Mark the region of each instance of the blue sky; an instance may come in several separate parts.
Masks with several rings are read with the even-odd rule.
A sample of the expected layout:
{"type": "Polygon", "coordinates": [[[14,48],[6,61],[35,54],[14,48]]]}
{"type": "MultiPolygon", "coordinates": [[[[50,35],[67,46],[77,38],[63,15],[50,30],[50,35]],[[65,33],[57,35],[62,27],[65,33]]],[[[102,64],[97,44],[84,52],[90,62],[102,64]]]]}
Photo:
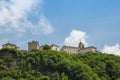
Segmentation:
{"type": "Polygon", "coordinates": [[[87,41],[92,44],[93,44],[99,48],[100,50],[105,44],[112,45],[120,42],[120,34],[119,36],[120,30],[120,4],[119,6],[120,1],[118,0],[99,0],[101,1],[95,0],[74,0],[76,1],[70,0],[53,0],[51,1],[45,0],[45,2],[43,6],[43,9],[44,13],[47,17],[53,24],[56,29],[56,31],[57,35],[55,36],[60,35],[57,37],[61,37],[61,41],[64,40],[65,37],[68,36],[72,29],[76,29],[78,30],[85,31],[86,32],[88,36],[87,41]]]}
{"type": "MultiPolygon", "coordinates": [[[[114,47],[120,50],[119,44],[120,44],[120,7],[119,2],[120,4],[120,0],[92,0],[42,0],[1,0],[0,3],[0,30],[1,30],[0,34],[0,38],[1,40],[0,45],[5,44],[3,43],[10,42],[15,43],[21,47],[21,49],[27,49],[27,42],[32,41],[30,40],[35,40],[39,41],[40,45],[45,44],[50,44],[54,43],[60,46],[65,45],[77,46],[72,43],[74,43],[78,44],[78,41],[83,40],[83,41],[87,46],[91,46],[91,45],[95,46],[100,50],[104,49],[103,50],[103,52],[106,45],[108,49],[109,47],[110,48],[114,47]],[[74,41],[71,43],[65,41],[74,41]],[[78,32],[82,32],[77,34],[77,33],[78,32]],[[86,33],[84,34],[80,34],[82,33],[86,33]],[[75,38],[78,37],[80,38],[75,38]],[[116,46],[117,43],[117,48],[116,46]]],[[[105,52],[110,51],[108,50],[105,52]]]]}

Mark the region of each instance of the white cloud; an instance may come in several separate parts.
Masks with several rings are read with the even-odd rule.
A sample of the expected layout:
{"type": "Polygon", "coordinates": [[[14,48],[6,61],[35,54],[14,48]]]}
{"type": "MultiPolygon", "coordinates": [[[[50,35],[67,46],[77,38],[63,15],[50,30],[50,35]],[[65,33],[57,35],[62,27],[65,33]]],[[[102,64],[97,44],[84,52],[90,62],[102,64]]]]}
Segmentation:
{"type": "Polygon", "coordinates": [[[83,42],[87,47],[88,44],[86,40],[87,36],[85,32],[77,30],[72,30],[72,31],[69,36],[65,38],[64,43],[64,45],[71,46],[78,46],[78,44],[80,41],[83,42]]]}
{"type": "Polygon", "coordinates": [[[117,55],[120,55],[120,45],[118,44],[116,44],[112,46],[105,45],[102,51],[104,53],[117,55]]]}
{"type": "Polygon", "coordinates": [[[4,41],[0,43],[1,46],[3,42],[12,41],[18,40],[17,41],[17,42],[21,42],[21,38],[22,40],[23,41],[27,41],[32,38],[34,37],[38,37],[42,34],[43,35],[45,35],[53,33],[54,30],[50,22],[44,15],[41,9],[41,7],[40,7],[43,1],[44,0],[0,0],[0,31],[1,29],[0,33],[0,37],[1,41],[4,41]],[[36,17],[38,21],[34,22],[31,20],[34,20],[36,17]],[[31,18],[32,17],[34,18],[31,18]],[[25,39],[22,39],[23,38],[25,39]]]}
{"type": "Polygon", "coordinates": [[[39,32],[41,32],[45,34],[49,34],[53,32],[54,30],[52,26],[48,20],[43,16],[41,16],[39,21],[37,25],[36,24],[37,28],[33,28],[34,32],[33,30],[33,34],[38,35],[39,35],[39,32]]]}
{"type": "MultiPolygon", "coordinates": [[[[38,2],[38,0],[33,1],[35,0],[10,0],[10,2],[3,0],[1,2],[0,0],[1,5],[0,12],[0,24],[3,25],[7,24],[8,23],[14,24],[14,22],[18,23],[15,21],[18,21],[22,19],[26,18],[27,14],[27,12],[28,12],[34,8],[32,7],[36,7],[35,6],[38,2]]],[[[16,26],[15,24],[14,26],[16,26]]]]}
{"type": "MultiPolygon", "coordinates": [[[[5,31],[9,33],[12,33],[10,32],[14,33],[18,32],[22,34],[24,32],[28,31],[28,28],[30,32],[31,30],[31,34],[35,29],[37,29],[36,31],[40,31],[44,34],[49,34],[53,32],[53,28],[49,21],[45,18],[45,15],[44,17],[40,17],[42,13],[41,11],[39,14],[40,19],[39,20],[37,24],[32,24],[34,23],[27,18],[30,17],[28,14],[31,13],[31,11],[33,11],[35,12],[32,12],[32,13],[36,14],[34,13],[38,11],[35,11],[34,11],[35,8],[38,4],[41,4],[43,0],[12,0],[8,1],[2,0],[0,2],[1,7],[0,8],[0,27],[5,33],[5,31]]],[[[35,32],[37,33],[39,32],[35,32]]]]}

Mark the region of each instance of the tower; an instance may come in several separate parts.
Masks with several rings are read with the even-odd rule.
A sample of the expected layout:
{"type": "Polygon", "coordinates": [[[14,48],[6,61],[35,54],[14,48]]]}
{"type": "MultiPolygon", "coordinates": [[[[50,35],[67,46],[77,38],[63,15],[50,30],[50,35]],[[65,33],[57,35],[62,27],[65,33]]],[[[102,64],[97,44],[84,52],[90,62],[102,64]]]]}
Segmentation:
{"type": "Polygon", "coordinates": [[[39,43],[36,41],[31,41],[33,42],[28,42],[28,51],[39,50],[39,43]]]}
{"type": "Polygon", "coordinates": [[[84,49],[84,45],[80,40],[80,44],[79,42],[78,48],[82,49],[83,47],[84,49]]]}

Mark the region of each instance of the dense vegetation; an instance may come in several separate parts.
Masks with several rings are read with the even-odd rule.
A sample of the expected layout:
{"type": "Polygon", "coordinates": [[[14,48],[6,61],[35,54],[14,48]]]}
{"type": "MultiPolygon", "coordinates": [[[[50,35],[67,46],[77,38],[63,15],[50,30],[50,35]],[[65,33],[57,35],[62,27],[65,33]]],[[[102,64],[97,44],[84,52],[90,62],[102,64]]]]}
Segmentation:
{"type": "Polygon", "coordinates": [[[19,51],[12,49],[3,49],[1,50],[0,51],[0,80],[120,80],[120,57],[118,56],[111,55],[99,53],[95,53],[77,54],[70,55],[64,52],[60,52],[48,50],[38,51],[31,52],[23,51],[19,51]]]}

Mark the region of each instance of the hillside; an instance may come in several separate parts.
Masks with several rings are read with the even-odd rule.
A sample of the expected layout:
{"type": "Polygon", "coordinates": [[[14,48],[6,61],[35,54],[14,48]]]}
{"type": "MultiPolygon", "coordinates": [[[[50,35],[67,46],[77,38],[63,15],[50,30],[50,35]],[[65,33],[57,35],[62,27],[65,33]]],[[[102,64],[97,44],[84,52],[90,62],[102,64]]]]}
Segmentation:
{"type": "Polygon", "coordinates": [[[32,52],[23,51],[19,51],[12,49],[3,49],[1,50],[0,51],[0,80],[120,80],[120,57],[118,56],[111,55],[99,53],[78,54],[74,55],[70,55],[64,52],[59,52],[55,51],[47,50],[32,52]]]}

